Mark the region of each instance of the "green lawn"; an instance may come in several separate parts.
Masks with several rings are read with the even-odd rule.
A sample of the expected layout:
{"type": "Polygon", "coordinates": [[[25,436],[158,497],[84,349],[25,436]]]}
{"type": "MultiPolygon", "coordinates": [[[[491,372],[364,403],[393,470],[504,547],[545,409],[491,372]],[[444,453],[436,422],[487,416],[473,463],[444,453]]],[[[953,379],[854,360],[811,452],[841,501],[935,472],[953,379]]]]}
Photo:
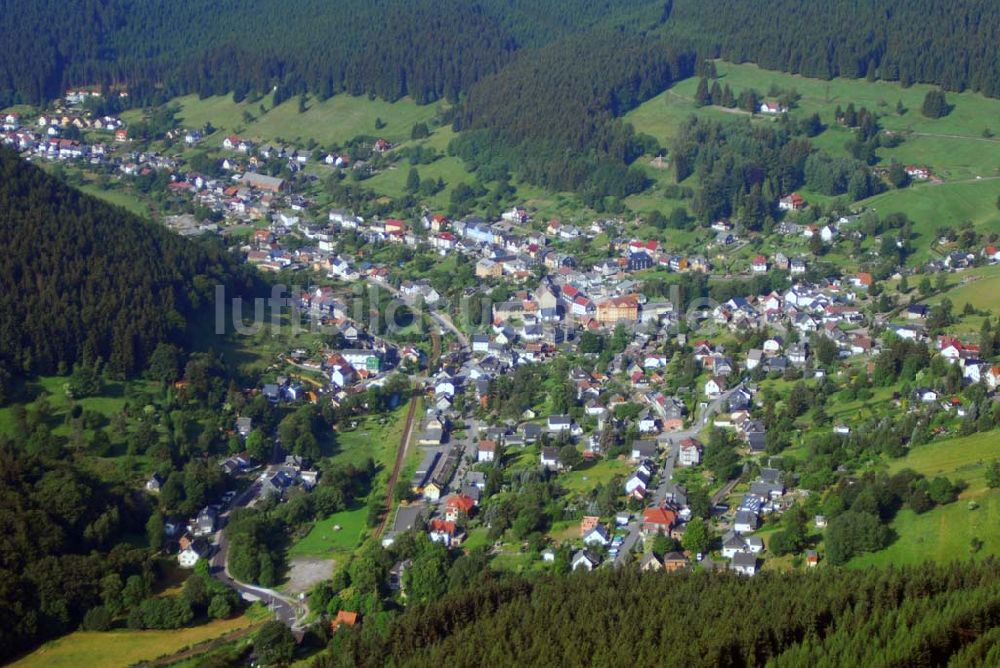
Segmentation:
{"type": "Polygon", "coordinates": [[[130,193],[119,188],[113,189],[105,189],[91,183],[80,185],[79,190],[115,205],[120,206],[142,217],[150,217],[150,209],[142,200],[130,193]]]}
{"type": "MultiPolygon", "coordinates": [[[[64,386],[68,381],[68,377],[58,376],[43,376],[29,382],[27,390],[32,397],[36,397],[42,392],[48,394],[52,417],[52,421],[61,423],[53,432],[58,435],[68,435],[68,430],[61,424],[70,406],[70,401],[66,395],[64,386]]],[[[84,409],[97,412],[108,418],[120,411],[126,402],[126,384],[119,382],[107,382],[100,396],[81,398],[76,403],[84,409]]],[[[15,427],[11,407],[0,408],[0,433],[12,434],[15,427]]],[[[129,391],[135,394],[149,393],[157,391],[155,385],[145,381],[131,381],[129,391]]],[[[34,400],[26,404],[29,411],[34,407],[34,400]]]]}
{"type": "Polygon", "coordinates": [[[231,631],[249,626],[255,622],[245,616],[232,619],[213,621],[200,626],[176,630],[150,630],[144,631],[122,630],[103,633],[79,631],[50,642],[13,664],[21,668],[77,668],[83,666],[100,666],[108,668],[121,668],[175,653],[189,646],[221,636],[231,631]]]}
{"type": "Polygon", "coordinates": [[[560,477],[560,484],[568,490],[576,492],[586,492],[592,489],[598,484],[605,484],[617,475],[628,475],[630,468],[625,462],[617,459],[610,460],[600,460],[591,465],[585,463],[560,477]]]}
{"type": "Polygon", "coordinates": [[[310,97],[304,113],[298,112],[298,97],[288,100],[271,109],[271,95],[253,103],[234,103],[231,96],[216,96],[203,99],[191,95],[176,99],[181,108],[179,117],[184,125],[191,127],[201,127],[210,122],[219,131],[205,141],[220,143],[225,133],[237,133],[263,142],[281,140],[303,144],[313,138],[319,145],[342,144],[354,137],[363,134],[383,137],[394,143],[409,140],[412,127],[417,122],[430,122],[437,112],[435,105],[418,105],[408,98],[391,103],[380,99],[370,100],[366,97],[354,97],[347,95],[337,95],[323,102],[310,97]],[[248,124],[243,117],[244,112],[248,112],[256,119],[248,124]],[[375,122],[378,117],[385,123],[385,127],[376,130],[375,122]],[[265,114],[260,113],[261,103],[267,110],[265,114]]]}
{"type": "Polygon", "coordinates": [[[488,535],[488,529],[485,527],[478,527],[468,532],[467,538],[462,545],[463,550],[472,550],[479,547],[485,546],[489,544],[488,535]]]}
{"type": "Polygon", "coordinates": [[[1000,493],[994,491],[975,499],[979,507],[971,511],[965,498],[954,503],[936,508],[922,515],[916,515],[912,510],[904,509],[899,512],[892,525],[898,536],[897,540],[885,550],[860,556],[852,560],[848,565],[855,567],[914,564],[929,560],[937,562],[949,561],[967,558],[971,554],[970,543],[973,537],[983,541],[983,547],[977,554],[981,556],[1000,554],[1000,531],[996,531],[1000,523],[1000,493]]]}
{"type": "Polygon", "coordinates": [[[308,534],[289,548],[289,556],[324,557],[329,556],[331,552],[349,552],[359,545],[366,529],[367,507],[362,505],[356,509],[338,512],[323,520],[316,522],[308,534]],[[334,530],[334,526],[340,526],[340,531],[334,530]]]}
{"type": "Polygon", "coordinates": [[[914,239],[917,250],[912,259],[919,262],[929,259],[929,248],[935,237],[937,228],[953,226],[970,220],[979,232],[995,231],[1000,228],[1000,212],[995,205],[1000,191],[1000,180],[983,180],[979,181],[955,183],[915,185],[903,190],[890,191],[861,202],[882,215],[899,212],[904,213],[914,222],[913,229],[918,238],[914,239]]]}
{"type": "MultiPolygon", "coordinates": [[[[963,272],[951,278],[958,279],[959,283],[942,294],[927,301],[934,304],[946,297],[951,301],[955,309],[959,312],[967,302],[977,309],[1000,310],[1000,265],[992,265],[963,272]]],[[[979,322],[974,330],[978,332],[979,322]]]]}

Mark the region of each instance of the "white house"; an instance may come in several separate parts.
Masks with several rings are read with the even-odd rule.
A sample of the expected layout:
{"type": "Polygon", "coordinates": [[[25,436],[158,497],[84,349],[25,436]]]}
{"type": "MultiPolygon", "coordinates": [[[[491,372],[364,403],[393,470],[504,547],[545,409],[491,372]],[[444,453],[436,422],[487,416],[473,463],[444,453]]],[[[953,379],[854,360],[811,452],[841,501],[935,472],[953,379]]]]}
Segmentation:
{"type": "Polygon", "coordinates": [[[725,390],[725,380],[719,377],[708,379],[704,391],[706,397],[713,399],[719,397],[725,390]]]}
{"type": "Polygon", "coordinates": [[[610,538],[606,529],[601,525],[596,525],[589,533],[583,537],[583,543],[589,546],[596,545],[605,546],[609,544],[610,538]]]}
{"type": "Polygon", "coordinates": [[[191,542],[183,549],[179,552],[177,556],[180,567],[189,569],[194,568],[200,559],[207,555],[208,551],[208,546],[202,541],[197,540],[191,542]]]}
{"type": "Polygon", "coordinates": [[[547,423],[548,431],[555,433],[567,431],[571,431],[572,427],[572,418],[565,415],[553,415],[548,417],[547,423]]]}
{"type": "Polygon", "coordinates": [[[693,441],[689,443],[681,443],[678,455],[678,464],[684,467],[698,465],[700,462],[701,450],[697,443],[693,441]]]}
{"type": "Polygon", "coordinates": [[[640,498],[645,496],[648,480],[647,476],[637,472],[628,479],[625,484],[625,489],[626,495],[632,496],[633,495],[639,496],[640,498]]]}
{"type": "Polygon", "coordinates": [[[755,531],[757,527],[757,516],[755,512],[744,510],[737,511],[734,521],[733,530],[737,533],[749,533],[755,531]]]}
{"type": "Polygon", "coordinates": [[[751,576],[755,575],[757,568],[757,556],[748,552],[739,552],[733,555],[731,565],[732,570],[742,575],[751,576]]]}
{"type": "Polygon", "coordinates": [[[479,462],[494,462],[497,445],[495,441],[491,440],[484,440],[479,442],[477,460],[479,462]]]}
{"type": "Polygon", "coordinates": [[[571,563],[571,570],[575,571],[581,569],[588,571],[591,571],[600,564],[598,557],[587,550],[580,550],[574,554],[571,563]]]}

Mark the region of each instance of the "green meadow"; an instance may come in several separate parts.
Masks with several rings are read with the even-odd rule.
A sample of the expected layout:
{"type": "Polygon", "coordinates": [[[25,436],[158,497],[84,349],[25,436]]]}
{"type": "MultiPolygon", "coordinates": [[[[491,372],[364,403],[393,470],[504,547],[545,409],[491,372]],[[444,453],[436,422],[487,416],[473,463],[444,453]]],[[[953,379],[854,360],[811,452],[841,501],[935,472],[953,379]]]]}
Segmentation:
{"type": "Polygon", "coordinates": [[[197,128],[209,123],[217,129],[217,133],[206,141],[220,140],[225,134],[235,133],[263,142],[280,140],[304,144],[311,139],[320,145],[341,144],[358,135],[381,136],[394,144],[409,139],[412,127],[417,122],[429,123],[438,111],[436,105],[418,105],[408,98],[394,102],[339,94],[325,101],[309,98],[304,112],[300,113],[297,96],[273,108],[271,95],[256,101],[235,103],[230,95],[199,99],[195,94],[175,99],[180,108],[178,116],[185,126],[197,128]],[[376,119],[380,119],[386,126],[376,130],[376,119]],[[248,112],[254,119],[249,121],[243,116],[248,112]]]}
{"type": "Polygon", "coordinates": [[[362,505],[357,508],[336,513],[323,520],[316,522],[308,533],[289,549],[289,557],[327,557],[334,552],[349,552],[359,545],[366,529],[367,507],[362,505]]]}
{"type": "Polygon", "coordinates": [[[965,558],[973,554],[977,556],[1000,555],[1000,490],[987,488],[984,477],[987,463],[1000,458],[1000,440],[994,431],[964,437],[946,439],[915,447],[906,456],[890,463],[890,472],[911,469],[928,477],[944,476],[952,480],[962,480],[968,485],[957,501],[919,515],[908,509],[901,510],[891,524],[898,537],[886,550],[859,556],[850,562],[851,566],[914,564],[929,560],[940,562],[965,558]],[[971,548],[973,538],[982,541],[982,547],[974,554],[971,548]]]}
{"type": "MultiPolygon", "coordinates": [[[[914,261],[929,260],[929,245],[934,228],[970,221],[982,230],[1000,230],[1000,211],[995,207],[1000,190],[1000,139],[983,135],[1000,132],[1000,101],[974,93],[947,93],[947,99],[953,110],[943,119],[927,119],[920,114],[921,103],[930,86],[916,85],[906,88],[894,83],[843,79],[826,81],[766,70],[750,64],[737,65],[716,61],[720,84],[729,84],[735,94],[752,87],[765,97],[772,87],[784,90],[795,89],[802,97],[789,114],[795,119],[818,113],[827,130],[811,141],[816,147],[834,154],[847,155],[845,146],[852,134],[834,122],[835,109],[853,103],[857,108],[866,107],[878,114],[881,128],[904,135],[905,141],[897,147],[879,149],[878,156],[884,165],[894,159],[905,164],[927,165],[945,184],[917,184],[903,190],[888,192],[860,203],[884,213],[901,212],[910,216],[920,237],[914,261]],[[906,110],[900,115],[895,111],[898,100],[906,110]]],[[[748,113],[714,106],[698,108],[693,100],[699,79],[690,77],[628,113],[625,118],[639,132],[650,134],[667,148],[683,122],[692,115],[723,121],[748,118],[748,113]]],[[[656,203],[655,189],[634,199],[635,208],[640,210],[656,203]]],[[[804,190],[807,200],[823,203],[830,200],[804,190]]],[[[775,119],[755,114],[754,123],[773,123],[775,119]]],[[[670,183],[673,174],[655,179],[670,183]]]]}
{"type": "Polygon", "coordinates": [[[75,668],[81,666],[103,666],[109,668],[122,668],[154,660],[159,657],[173,654],[191,646],[249,626],[255,622],[245,615],[232,619],[212,621],[199,626],[174,630],[117,630],[109,632],[97,632],[79,631],[49,642],[13,664],[22,668],[75,668]]]}

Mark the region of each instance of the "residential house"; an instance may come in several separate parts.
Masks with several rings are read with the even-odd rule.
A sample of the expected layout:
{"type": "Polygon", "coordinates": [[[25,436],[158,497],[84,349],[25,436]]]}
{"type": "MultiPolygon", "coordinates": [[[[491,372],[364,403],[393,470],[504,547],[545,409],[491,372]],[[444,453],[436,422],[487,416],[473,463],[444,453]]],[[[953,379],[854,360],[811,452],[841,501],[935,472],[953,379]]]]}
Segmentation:
{"type": "Polygon", "coordinates": [[[742,575],[751,576],[755,575],[757,571],[757,558],[754,554],[746,552],[739,552],[732,557],[731,566],[732,570],[742,575]]]}
{"type": "Polygon", "coordinates": [[[783,211],[794,211],[803,209],[806,205],[805,201],[801,196],[796,193],[794,193],[782,198],[779,202],[779,209],[783,211]]]}
{"type": "Polygon", "coordinates": [[[606,528],[602,525],[598,524],[587,535],[583,537],[583,544],[590,546],[598,545],[603,546],[607,546],[611,541],[610,537],[606,528]]]}
{"type": "Polygon", "coordinates": [[[698,465],[700,463],[701,451],[701,444],[696,440],[692,438],[684,438],[679,445],[678,456],[677,462],[679,466],[686,467],[698,465]]]}
{"type": "Polygon", "coordinates": [[[582,549],[573,554],[570,564],[571,570],[574,571],[580,570],[591,571],[600,564],[600,560],[598,556],[586,549],[582,549]]]}
{"type": "Polygon", "coordinates": [[[642,532],[644,536],[652,536],[658,533],[669,535],[670,531],[673,527],[677,520],[677,515],[674,511],[663,508],[655,507],[645,509],[643,513],[642,532]]]}
{"type": "Polygon", "coordinates": [[[562,464],[559,458],[559,452],[558,448],[552,447],[543,447],[540,456],[540,462],[542,467],[552,470],[562,470],[562,464]]]}
{"type": "Polygon", "coordinates": [[[658,453],[658,447],[656,441],[646,440],[636,440],[632,442],[631,457],[632,461],[637,462],[655,458],[658,453]]]}
{"type": "Polygon", "coordinates": [[[639,567],[641,572],[654,572],[663,570],[664,566],[659,557],[654,552],[649,552],[641,559],[639,567]]]}
{"type": "Polygon", "coordinates": [[[178,553],[177,557],[180,568],[190,569],[194,568],[199,561],[210,553],[211,549],[210,545],[203,539],[199,538],[188,542],[178,553]]]}
{"type": "Polygon", "coordinates": [[[477,457],[477,462],[493,462],[496,456],[497,444],[495,440],[481,440],[478,446],[477,457]]]}

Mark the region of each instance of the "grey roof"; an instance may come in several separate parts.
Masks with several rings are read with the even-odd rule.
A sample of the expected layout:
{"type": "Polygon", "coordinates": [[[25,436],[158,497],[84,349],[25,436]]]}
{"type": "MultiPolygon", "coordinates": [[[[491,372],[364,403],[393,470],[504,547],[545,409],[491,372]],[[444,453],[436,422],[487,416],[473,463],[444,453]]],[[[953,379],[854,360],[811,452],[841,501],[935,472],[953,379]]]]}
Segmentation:
{"type": "Polygon", "coordinates": [[[422,515],[424,508],[423,504],[415,504],[407,506],[400,506],[397,510],[393,525],[393,531],[397,533],[408,531],[414,529],[418,523],[422,515]]]}

